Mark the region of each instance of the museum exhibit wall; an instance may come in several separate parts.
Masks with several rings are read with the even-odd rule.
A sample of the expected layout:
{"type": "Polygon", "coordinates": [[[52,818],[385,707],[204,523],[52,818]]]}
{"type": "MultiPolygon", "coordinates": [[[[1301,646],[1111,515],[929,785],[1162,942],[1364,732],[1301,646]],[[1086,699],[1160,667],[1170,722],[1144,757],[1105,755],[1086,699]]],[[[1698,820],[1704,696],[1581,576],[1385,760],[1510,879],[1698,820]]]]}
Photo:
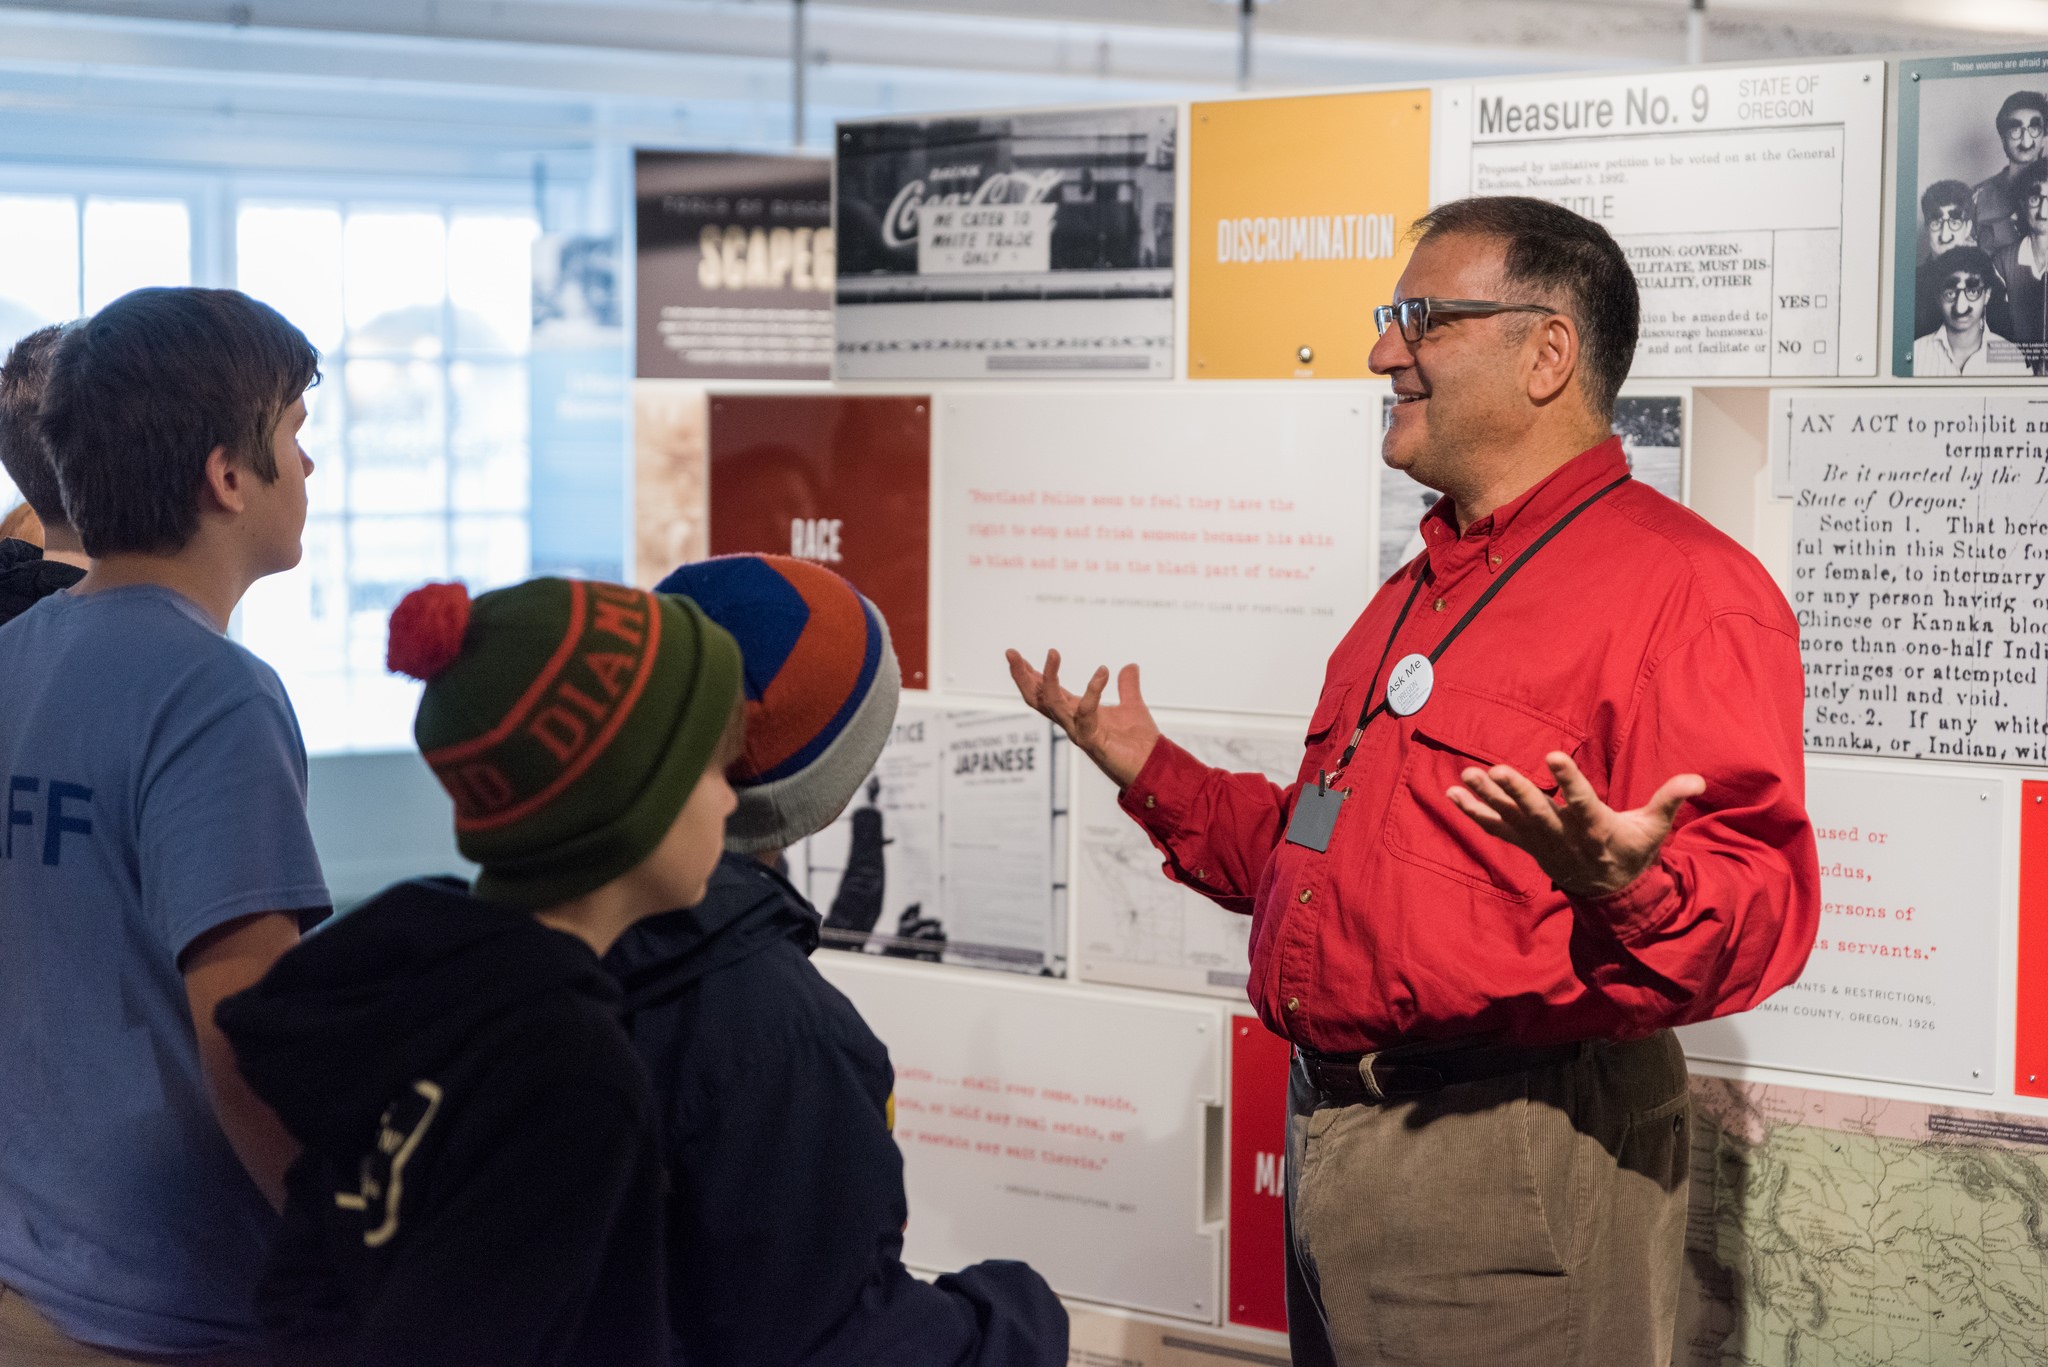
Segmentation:
{"type": "Polygon", "coordinates": [[[1860,59],[843,123],[832,160],[644,153],[637,171],[632,574],[650,584],[681,558],[740,549],[803,555],[844,571],[889,613],[910,688],[876,776],[839,823],[791,852],[792,874],[829,918],[818,962],[891,1047],[912,1216],[905,1256],[931,1270],[989,1256],[1028,1257],[1077,1308],[1076,1350],[1110,1362],[1281,1361],[1279,1161],[1286,1048],[1245,1013],[1247,922],[1171,884],[1104,779],[1015,698],[1001,652],[1062,650],[1068,683],[1136,661],[1165,730],[1209,762],[1291,780],[1327,654],[1381,581],[1410,556],[1430,494],[1376,459],[1390,390],[1367,371],[1371,306],[1389,300],[1418,214],[1464,193],[1536,193],[1607,223],[1643,284],[1644,336],[1615,420],[1638,476],[1699,512],[1762,559],[1800,613],[1808,678],[1808,792],[1824,876],[1821,936],[1802,981],[1752,1013],[1683,1031],[1695,1071],[1694,1194],[1679,1361],[2036,1362],[2048,1343],[2048,1257],[2032,1229],[2048,1176],[2048,392],[2048,311],[2011,174],[2039,144],[2048,104],[2006,97],[2048,87],[2041,53],[1948,58],[1860,59]],[[1923,218],[1922,195],[1950,181],[1966,201],[1923,218]]]}

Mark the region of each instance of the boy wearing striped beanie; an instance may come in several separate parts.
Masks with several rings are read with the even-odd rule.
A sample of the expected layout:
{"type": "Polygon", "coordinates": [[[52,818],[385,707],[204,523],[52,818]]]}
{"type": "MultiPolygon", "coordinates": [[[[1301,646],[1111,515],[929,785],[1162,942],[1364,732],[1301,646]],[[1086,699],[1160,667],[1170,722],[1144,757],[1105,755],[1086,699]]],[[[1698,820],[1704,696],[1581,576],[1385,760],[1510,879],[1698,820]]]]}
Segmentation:
{"type": "Polygon", "coordinates": [[[287,1179],[286,1227],[258,1297],[279,1363],[637,1366],[669,1362],[662,1227],[662,1157],[648,1080],[618,1022],[618,993],[599,959],[635,921],[702,898],[734,799],[723,772],[740,751],[740,659],[732,638],[685,599],[606,584],[542,578],[470,600],[460,585],[429,585],[401,602],[392,617],[389,664],[427,681],[414,728],[422,753],[454,800],[458,848],[481,867],[473,892],[451,879],[396,885],[294,948],[255,986],[218,1009],[244,1075],[305,1149],[287,1179]]]}
{"type": "Polygon", "coordinates": [[[1020,1262],[987,1262],[925,1284],[900,1263],[907,1206],[893,1128],[893,1072],[885,1047],[808,960],[819,939],[820,916],[778,870],[782,850],[832,823],[867,780],[894,724],[900,676],[883,617],[846,580],[814,564],[778,556],[732,555],[682,566],[659,587],[689,597],[740,642],[747,716],[746,749],[730,771],[738,802],[708,895],[697,906],[645,920],[624,935],[604,961],[624,989],[627,1029],[653,1081],[673,1186],[667,1200],[671,1318],[681,1361],[771,1367],[882,1363],[905,1367],[1065,1367],[1067,1316],[1041,1277],[1020,1262]]]}

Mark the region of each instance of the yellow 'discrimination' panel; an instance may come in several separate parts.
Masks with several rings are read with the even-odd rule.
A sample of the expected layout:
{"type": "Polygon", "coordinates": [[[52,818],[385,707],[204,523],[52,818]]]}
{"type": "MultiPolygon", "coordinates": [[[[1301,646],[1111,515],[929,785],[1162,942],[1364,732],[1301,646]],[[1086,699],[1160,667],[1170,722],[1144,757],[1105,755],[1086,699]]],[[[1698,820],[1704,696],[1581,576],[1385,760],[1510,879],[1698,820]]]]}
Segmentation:
{"type": "Polygon", "coordinates": [[[1368,375],[1367,357],[1374,341],[1372,306],[1388,302],[1409,253],[1408,228],[1429,207],[1430,91],[1420,90],[1195,103],[1191,109],[1189,367],[1190,378],[1361,378],[1368,375]]]}

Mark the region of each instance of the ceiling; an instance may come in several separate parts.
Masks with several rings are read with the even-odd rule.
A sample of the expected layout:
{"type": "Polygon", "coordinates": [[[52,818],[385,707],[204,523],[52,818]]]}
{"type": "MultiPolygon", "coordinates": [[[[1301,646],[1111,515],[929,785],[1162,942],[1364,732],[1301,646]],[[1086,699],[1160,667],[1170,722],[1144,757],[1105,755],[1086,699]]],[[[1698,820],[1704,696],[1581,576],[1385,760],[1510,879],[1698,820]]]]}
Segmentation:
{"type": "MultiPolygon", "coordinates": [[[[1685,59],[1689,0],[1256,0],[1254,86],[1275,87],[1595,66],[1673,64],[1685,59]]],[[[1069,74],[1173,83],[1230,83],[1236,79],[1238,0],[809,0],[806,47],[814,62],[1069,74]]],[[[223,26],[731,57],[782,58],[790,52],[792,0],[0,0],[0,10],[223,26]]],[[[1728,60],[2016,45],[2048,36],[2048,0],[1705,0],[1705,59],[1728,60]]]]}
{"type": "MultiPolygon", "coordinates": [[[[537,154],[579,157],[591,146],[776,147],[794,140],[793,0],[0,0],[0,155],[10,163],[112,161],[300,168],[316,176],[330,162],[443,175],[449,165],[532,165],[537,154]]],[[[803,145],[826,146],[835,119],[936,110],[1217,96],[1238,85],[1240,0],[806,0],[803,145]]],[[[1688,0],[1256,0],[1251,88],[1276,90],[1675,65],[1686,58],[1688,0]]],[[[1704,57],[1722,61],[2048,45],[2048,0],[1706,0],[1704,57]]]]}

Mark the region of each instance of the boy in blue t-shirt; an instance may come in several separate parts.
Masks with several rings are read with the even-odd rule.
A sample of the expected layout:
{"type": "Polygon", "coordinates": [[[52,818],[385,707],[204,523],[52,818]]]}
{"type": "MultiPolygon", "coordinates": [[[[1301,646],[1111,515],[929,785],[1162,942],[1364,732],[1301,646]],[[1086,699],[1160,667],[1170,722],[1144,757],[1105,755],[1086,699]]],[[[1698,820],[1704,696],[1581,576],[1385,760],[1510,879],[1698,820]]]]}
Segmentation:
{"type": "Polygon", "coordinates": [[[258,1339],[252,1296],[273,1229],[293,1142],[242,1080],[213,1017],[217,1002],[257,981],[329,900],[305,817],[306,761],[297,721],[276,673],[224,635],[231,612],[254,580],[298,564],[311,465],[296,442],[318,356],[300,332],[272,309],[232,290],[140,289],[65,334],[38,415],[71,521],[94,564],[85,578],[0,628],[0,986],[0,1362],[234,1361],[258,1339]]]}

